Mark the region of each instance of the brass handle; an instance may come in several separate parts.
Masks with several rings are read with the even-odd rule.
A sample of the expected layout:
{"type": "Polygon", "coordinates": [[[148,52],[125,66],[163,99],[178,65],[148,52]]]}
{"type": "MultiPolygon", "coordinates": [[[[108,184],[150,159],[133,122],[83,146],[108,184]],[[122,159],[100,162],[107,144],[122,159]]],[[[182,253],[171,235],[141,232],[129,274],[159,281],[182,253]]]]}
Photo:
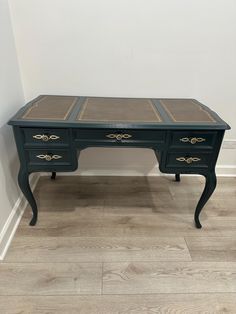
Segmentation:
{"type": "Polygon", "coordinates": [[[55,135],[54,135],[39,134],[35,135],[32,137],[38,140],[41,140],[45,142],[49,141],[50,140],[56,140],[60,138],[59,136],[55,135]]]}
{"type": "Polygon", "coordinates": [[[186,162],[187,164],[191,164],[193,162],[197,162],[201,160],[200,158],[196,157],[180,157],[176,158],[176,160],[182,162],[186,162]]]}
{"type": "Polygon", "coordinates": [[[128,134],[109,134],[105,136],[107,137],[107,138],[119,140],[126,139],[128,139],[132,137],[132,135],[128,134]]]}
{"type": "Polygon", "coordinates": [[[59,155],[47,155],[49,154],[43,155],[43,154],[41,155],[37,155],[36,157],[40,159],[45,159],[46,161],[57,160],[63,157],[59,155]]]}
{"type": "Polygon", "coordinates": [[[194,145],[194,144],[199,143],[206,141],[206,140],[205,138],[197,137],[199,138],[195,137],[190,138],[188,137],[183,137],[185,138],[181,138],[180,141],[187,143],[188,142],[194,145]]]}

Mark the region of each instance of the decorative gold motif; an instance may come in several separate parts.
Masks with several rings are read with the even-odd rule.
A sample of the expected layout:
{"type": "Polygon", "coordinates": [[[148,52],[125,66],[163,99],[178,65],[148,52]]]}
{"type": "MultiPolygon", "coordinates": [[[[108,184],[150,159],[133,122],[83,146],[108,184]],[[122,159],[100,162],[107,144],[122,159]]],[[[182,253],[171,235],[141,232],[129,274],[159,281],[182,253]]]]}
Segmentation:
{"type": "Polygon", "coordinates": [[[46,161],[57,160],[63,157],[59,155],[47,155],[49,154],[43,155],[43,154],[41,155],[37,155],[36,157],[40,159],[45,159],[46,161]]]}
{"type": "Polygon", "coordinates": [[[197,162],[201,160],[200,158],[196,157],[180,157],[176,158],[176,160],[182,162],[186,162],[187,164],[191,164],[193,162],[197,162]]]}
{"type": "Polygon", "coordinates": [[[132,137],[132,135],[128,134],[110,134],[106,135],[107,138],[114,139],[119,140],[117,141],[124,139],[128,139],[132,137]]]}
{"type": "Polygon", "coordinates": [[[44,141],[45,142],[46,142],[50,140],[56,140],[60,138],[59,136],[55,135],[49,135],[41,134],[43,135],[39,134],[36,134],[38,135],[34,135],[33,138],[44,141]]]}
{"type": "Polygon", "coordinates": [[[194,144],[199,143],[206,141],[206,140],[205,138],[197,137],[199,138],[195,137],[189,138],[187,137],[183,137],[185,138],[182,138],[179,140],[185,143],[189,142],[190,143],[194,145],[194,144]]]}

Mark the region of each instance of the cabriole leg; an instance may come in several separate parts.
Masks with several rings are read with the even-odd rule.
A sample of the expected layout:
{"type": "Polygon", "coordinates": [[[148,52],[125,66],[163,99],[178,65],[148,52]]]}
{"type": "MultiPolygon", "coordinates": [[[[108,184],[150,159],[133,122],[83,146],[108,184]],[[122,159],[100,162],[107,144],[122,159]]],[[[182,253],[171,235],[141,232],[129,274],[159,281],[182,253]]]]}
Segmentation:
{"type": "Polygon", "coordinates": [[[56,172],[52,172],[51,179],[54,180],[56,179],[56,172]]]}
{"type": "Polygon", "coordinates": [[[205,183],[205,187],[196,208],[194,217],[195,221],[196,228],[202,228],[202,226],[200,222],[199,217],[200,214],[202,209],[216,188],[217,180],[216,176],[215,171],[208,174],[204,175],[206,180],[205,183]]]}
{"type": "Polygon", "coordinates": [[[18,180],[19,186],[22,192],[26,198],[30,205],[32,209],[33,216],[29,224],[32,226],[33,226],[36,224],[38,215],[38,211],[36,202],[30,187],[29,182],[29,173],[25,170],[21,168],[18,175],[18,180]]]}
{"type": "Polygon", "coordinates": [[[175,180],[176,182],[180,182],[180,174],[175,174],[175,180]]]}

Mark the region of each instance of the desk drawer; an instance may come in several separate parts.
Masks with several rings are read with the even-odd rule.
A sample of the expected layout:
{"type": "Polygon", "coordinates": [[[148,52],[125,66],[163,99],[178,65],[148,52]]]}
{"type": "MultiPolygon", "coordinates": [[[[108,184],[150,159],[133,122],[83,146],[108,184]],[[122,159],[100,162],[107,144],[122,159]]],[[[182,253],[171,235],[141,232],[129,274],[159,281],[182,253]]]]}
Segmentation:
{"type": "Polygon", "coordinates": [[[80,129],[75,131],[75,136],[77,141],[99,142],[120,143],[127,143],[144,142],[148,142],[165,143],[165,131],[157,130],[158,131],[142,130],[138,130],[116,129],[110,130],[100,129],[88,130],[84,129],[80,129]]]}
{"type": "Polygon", "coordinates": [[[56,149],[50,150],[37,149],[33,150],[27,150],[27,155],[30,165],[50,165],[48,166],[70,164],[72,163],[71,152],[67,150],[62,150],[56,149]]]}
{"type": "Polygon", "coordinates": [[[39,128],[24,128],[23,130],[25,143],[28,144],[50,145],[53,144],[67,144],[69,140],[68,131],[67,129],[63,129],[39,128]]]}
{"type": "Polygon", "coordinates": [[[186,147],[193,148],[201,148],[212,149],[214,146],[215,141],[217,133],[218,132],[210,131],[201,132],[195,131],[175,131],[171,132],[171,147],[179,147],[177,148],[183,147],[188,148],[186,147]]]}
{"type": "Polygon", "coordinates": [[[188,153],[184,152],[175,152],[171,153],[168,153],[166,160],[166,167],[169,168],[196,168],[208,168],[210,164],[212,158],[212,154],[211,153],[195,152],[188,153]]]}

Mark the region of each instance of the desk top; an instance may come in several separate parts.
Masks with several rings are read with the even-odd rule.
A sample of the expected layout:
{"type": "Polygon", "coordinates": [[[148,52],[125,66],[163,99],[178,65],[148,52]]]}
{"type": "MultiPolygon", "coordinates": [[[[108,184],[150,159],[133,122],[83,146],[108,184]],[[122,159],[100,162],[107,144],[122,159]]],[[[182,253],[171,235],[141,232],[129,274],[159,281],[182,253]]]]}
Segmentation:
{"type": "Polygon", "coordinates": [[[93,128],[122,128],[173,129],[191,129],[229,129],[228,124],[221,119],[217,114],[196,100],[192,99],[159,99],[137,98],[117,98],[66,96],[47,95],[42,95],[33,100],[20,109],[14,117],[8,123],[12,125],[43,127],[71,127],[82,128],[86,127],[93,128]]]}

